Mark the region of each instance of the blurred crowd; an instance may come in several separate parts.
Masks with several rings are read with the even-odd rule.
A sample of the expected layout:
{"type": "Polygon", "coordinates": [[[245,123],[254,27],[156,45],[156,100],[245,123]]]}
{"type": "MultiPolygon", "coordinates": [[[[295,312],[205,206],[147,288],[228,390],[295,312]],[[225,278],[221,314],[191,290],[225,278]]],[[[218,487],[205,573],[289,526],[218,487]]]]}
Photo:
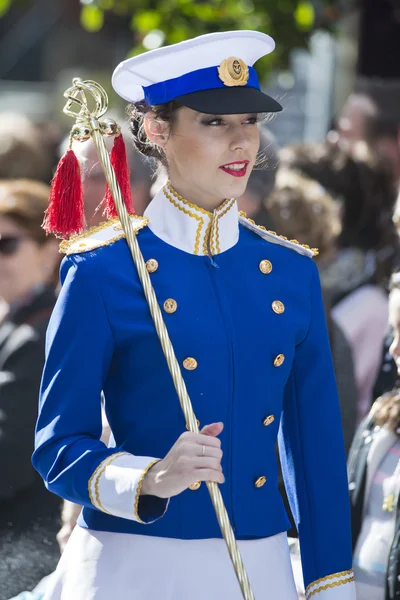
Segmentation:
{"type": "MultiPolygon", "coordinates": [[[[355,573],[358,593],[363,600],[385,600],[400,595],[400,583],[392,566],[400,560],[398,508],[400,488],[400,394],[398,381],[400,366],[400,161],[400,89],[393,91],[388,83],[371,80],[361,82],[348,99],[323,142],[297,143],[280,149],[267,125],[262,126],[259,160],[238,207],[259,225],[319,250],[317,261],[323,290],[327,320],[341,406],[345,446],[349,457],[349,490],[352,507],[355,573]]],[[[41,598],[47,577],[52,573],[77,519],[80,508],[49,494],[31,465],[38,392],[43,364],[46,327],[58,293],[58,270],[61,258],[56,240],[46,236],[41,227],[49,195],[49,185],[58,160],[68,146],[55,123],[34,124],[23,114],[0,114],[0,463],[2,478],[0,489],[0,600],[41,598]]],[[[73,144],[81,167],[85,196],[85,218],[88,229],[104,219],[101,200],[105,192],[105,179],[91,140],[73,144]]],[[[133,204],[140,215],[163,182],[163,174],[155,175],[153,165],[132,148],[128,131],[124,131],[130,167],[133,204]]],[[[296,571],[298,552],[293,540],[293,558],[296,571]]],[[[109,435],[104,422],[104,440],[109,435]]],[[[299,598],[302,593],[299,576],[299,598]]]]}

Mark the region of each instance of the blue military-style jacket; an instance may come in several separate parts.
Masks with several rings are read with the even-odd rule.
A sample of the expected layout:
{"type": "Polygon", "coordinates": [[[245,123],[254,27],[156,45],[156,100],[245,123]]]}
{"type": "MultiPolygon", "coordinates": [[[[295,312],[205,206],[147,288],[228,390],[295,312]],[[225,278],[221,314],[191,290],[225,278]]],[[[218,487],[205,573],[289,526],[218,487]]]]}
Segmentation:
{"type": "MultiPolygon", "coordinates": [[[[222,420],[223,471],[227,480],[221,490],[237,539],[261,538],[285,531],[290,526],[278,488],[278,469],[274,447],[278,437],[286,488],[299,533],[307,595],[325,599],[324,591],[343,593],[329,598],[352,598],[351,544],[346,469],[338,401],[317,270],[310,250],[262,230],[238,214],[236,201],[228,200],[212,214],[191,204],[166,187],[156,195],[143,217],[131,218],[191,399],[200,426],[222,420]]],[[[139,494],[143,478],[155,459],[163,458],[186,427],[180,405],[121,226],[114,219],[62,245],[67,255],[61,266],[62,289],[48,329],[46,363],[43,376],[33,462],[52,492],[84,506],[79,525],[90,529],[187,539],[218,538],[221,534],[206,486],[186,491],[169,501],[139,494]],[[108,448],[101,441],[101,391],[113,440],[108,448]]]]}

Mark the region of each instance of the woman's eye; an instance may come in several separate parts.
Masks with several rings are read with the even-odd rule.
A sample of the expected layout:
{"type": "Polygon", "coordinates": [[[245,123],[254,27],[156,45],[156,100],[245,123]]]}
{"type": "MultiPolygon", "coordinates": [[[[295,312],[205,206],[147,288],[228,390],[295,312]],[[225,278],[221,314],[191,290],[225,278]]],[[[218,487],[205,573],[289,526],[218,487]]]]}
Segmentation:
{"type": "MultiPolygon", "coordinates": [[[[203,125],[212,126],[218,126],[225,125],[224,119],[220,118],[211,118],[203,121],[202,122],[203,125]]],[[[252,125],[258,123],[259,119],[257,115],[248,118],[242,123],[246,124],[250,124],[252,125]]]]}
{"type": "Polygon", "coordinates": [[[258,123],[259,120],[257,116],[253,116],[255,117],[251,117],[247,119],[246,119],[245,123],[248,124],[254,124],[258,123]]]}
{"type": "Polygon", "coordinates": [[[213,118],[215,119],[210,119],[203,122],[204,125],[216,126],[221,125],[223,124],[223,120],[220,118],[213,118]]]}

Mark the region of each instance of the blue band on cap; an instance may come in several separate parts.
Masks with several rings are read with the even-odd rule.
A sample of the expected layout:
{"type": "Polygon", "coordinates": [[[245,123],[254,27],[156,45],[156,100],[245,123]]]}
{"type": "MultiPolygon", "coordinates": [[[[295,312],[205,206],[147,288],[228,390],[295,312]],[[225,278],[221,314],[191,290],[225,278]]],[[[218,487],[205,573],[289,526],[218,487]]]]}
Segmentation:
{"type": "MultiPolygon", "coordinates": [[[[166,103],[180,96],[194,92],[227,87],[219,77],[218,72],[218,67],[214,66],[187,73],[179,77],[171,79],[144,87],[143,88],[146,101],[148,105],[156,105],[166,103]]],[[[260,90],[257,74],[254,68],[248,66],[249,74],[249,79],[245,87],[252,87],[260,90]]]]}

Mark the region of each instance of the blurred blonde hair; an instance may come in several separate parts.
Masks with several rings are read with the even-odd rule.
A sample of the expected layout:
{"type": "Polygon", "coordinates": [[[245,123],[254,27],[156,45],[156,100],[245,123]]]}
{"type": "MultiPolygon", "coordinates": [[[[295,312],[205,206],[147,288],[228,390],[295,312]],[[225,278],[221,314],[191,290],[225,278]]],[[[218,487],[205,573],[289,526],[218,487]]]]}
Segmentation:
{"type": "Polygon", "coordinates": [[[266,207],[272,218],[277,232],[291,239],[295,239],[302,243],[319,249],[319,261],[329,260],[335,249],[335,242],[341,230],[337,204],[325,189],[319,184],[294,170],[280,167],[277,173],[275,187],[272,193],[266,201],[266,207]]]}
{"type": "Polygon", "coordinates": [[[6,216],[14,221],[20,226],[24,228],[27,233],[39,243],[44,243],[49,239],[41,226],[44,218],[44,213],[47,208],[50,189],[48,185],[38,181],[27,179],[4,179],[0,181],[0,215],[6,216]]]}
{"type": "Polygon", "coordinates": [[[393,390],[378,398],[374,404],[372,410],[374,425],[385,426],[393,432],[399,435],[400,419],[400,390],[393,390]]]}

